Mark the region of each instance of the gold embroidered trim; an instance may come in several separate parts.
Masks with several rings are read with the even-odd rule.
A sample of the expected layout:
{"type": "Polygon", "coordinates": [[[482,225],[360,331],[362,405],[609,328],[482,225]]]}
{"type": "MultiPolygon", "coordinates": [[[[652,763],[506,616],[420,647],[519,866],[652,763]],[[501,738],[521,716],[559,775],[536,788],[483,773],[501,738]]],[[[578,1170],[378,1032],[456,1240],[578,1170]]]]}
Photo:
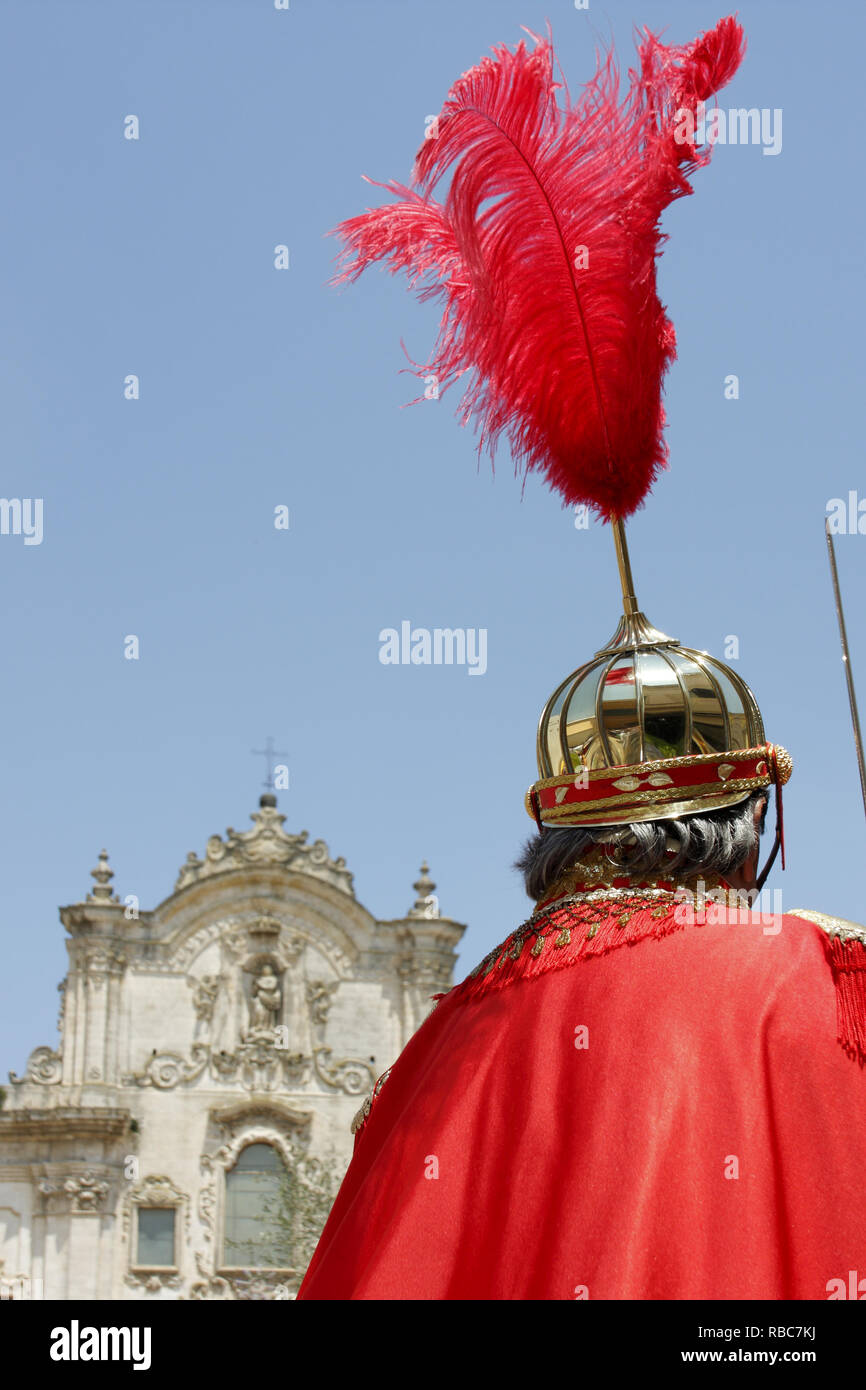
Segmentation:
{"type": "MultiPolygon", "coordinates": [[[[587,769],[589,781],[610,779],[613,774],[619,777],[635,774],[643,776],[671,769],[722,764],[727,760],[750,761],[760,757],[767,758],[766,744],[751,748],[727,750],[708,754],[694,754],[639,763],[592,769],[587,769]]],[[[534,785],[534,791],[560,785],[578,774],[562,773],[557,776],[539,780],[534,785]]],[[[771,773],[768,780],[773,781],[771,773]]],[[[789,762],[791,756],[786,754],[789,762]]]]}
{"type": "Polygon", "coordinates": [[[559,878],[550,891],[552,895],[543,900],[528,919],[482,959],[467,976],[463,983],[486,978],[492,970],[502,971],[510,978],[520,978],[523,972],[513,973],[508,967],[521,958],[524,946],[531,937],[535,938],[527,954],[533,962],[546,953],[549,943],[558,956],[567,946],[579,951],[581,942],[591,942],[606,923],[613,924],[616,939],[605,945],[606,950],[630,940],[629,930],[636,915],[643,914],[649,918],[647,935],[665,934],[664,919],[671,917],[677,904],[714,903],[717,892],[733,892],[719,875],[709,875],[699,880],[702,888],[699,897],[686,881],[674,877],[634,883],[627,887],[615,887],[610,883],[584,891],[574,891],[575,884],[607,877],[622,880],[628,876],[602,849],[596,848],[559,878]],[[561,915],[574,908],[574,920],[563,923],[561,915]]]}
{"type": "Polygon", "coordinates": [[[592,940],[601,925],[608,920],[617,920],[619,928],[627,927],[635,915],[653,907],[652,916],[658,920],[669,915],[677,900],[677,889],[636,888],[618,891],[615,904],[610,903],[612,895],[610,890],[562,897],[539,909],[502,943],[484,957],[466,978],[470,980],[486,977],[493,969],[502,970],[509,962],[518,960],[529,936],[534,936],[535,940],[528,954],[537,961],[551,940],[553,950],[561,951],[575,940],[573,933],[586,923],[577,922],[563,925],[550,921],[570,907],[595,906],[594,918],[585,934],[585,940],[592,940]],[[664,908],[660,908],[659,897],[665,898],[664,908]]]}
{"type": "Polygon", "coordinates": [[[544,824],[570,816],[603,808],[614,808],[651,802],[660,806],[692,799],[725,796],[739,791],[754,790],[768,785],[768,776],[755,776],[727,781],[718,785],[702,783],[663,789],[654,788],[641,792],[634,792],[591,800],[582,800],[551,807],[542,808],[541,813],[544,824]]]}
{"type": "Polygon", "coordinates": [[[840,937],[843,941],[856,940],[866,945],[866,926],[816,911],[800,909],[790,909],[786,915],[792,915],[811,922],[831,937],[840,937]]]}
{"type": "Polygon", "coordinates": [[[361,1107],[351,1121],[350,1130],[353,1135],[357,1134],[363,1126],[371,1111],[374,1099],[379,1093],[390,1075],[391,1068],[388,1068],[377,1080],[372,1090],[365,1099],[361,1107]]]}

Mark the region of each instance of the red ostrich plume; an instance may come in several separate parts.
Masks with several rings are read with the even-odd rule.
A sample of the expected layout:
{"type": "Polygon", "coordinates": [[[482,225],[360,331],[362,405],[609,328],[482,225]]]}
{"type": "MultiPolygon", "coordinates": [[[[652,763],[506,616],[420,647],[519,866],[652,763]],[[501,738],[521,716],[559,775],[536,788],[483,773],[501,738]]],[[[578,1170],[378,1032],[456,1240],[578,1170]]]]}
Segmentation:
{"type": "Polygon", "coordinates": [[[696,108],[732,79],[746,48],[741,26],[730,16],[686,47],[667,46],[645,29],[638,38],[639,64],[621,101],[615,56],[609,52],[575,103],[554,76],[552,43],[534,34],[511,50],[501,45],[455,83],[417,156],[409,188],[393,182],[381,186],[399,199],[341,223],[334,231],[344,240],[336,282],[355,280],[374,260],[406,271],[420,299],[441,299],[443,310],[435,351],[423,371],[436,374],[441,390],[470,372],[460,409],[463,423],[473,416],[490,455],[504,434],[518,468],[540,471],[566,504],[586,504],[602,516],[626,517],[642,503],[666,457],[661,381],[675,354],[675,333],[656,292],[655,267],[663,239],[658,219],[670,201],[692,191],[687,177],[711,155],[694,144],[696,108]],[[451,179],[443,202],[432,194],[449,170],[451,179]]]}

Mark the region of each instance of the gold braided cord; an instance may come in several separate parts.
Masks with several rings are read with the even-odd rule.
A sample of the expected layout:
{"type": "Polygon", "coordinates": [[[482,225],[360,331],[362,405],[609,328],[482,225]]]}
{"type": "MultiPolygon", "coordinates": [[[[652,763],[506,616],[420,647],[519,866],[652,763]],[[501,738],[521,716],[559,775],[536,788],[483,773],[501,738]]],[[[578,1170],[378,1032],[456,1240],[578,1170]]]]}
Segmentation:
{"type": "MultiPolygon", "coordinates": [[[[703,783],[669,788],[654,788],[641,792],[637,791],[590,801],[578,801],[541,809],[542,819],[546,822],[605,808],[611,809],[649,803],[661,806],[686,800],[705,800],[760,788],[773,782],[769,774],[714,784],[703,783]]],[[[527,798],[527,809],[533,814],[527,798]]]]}

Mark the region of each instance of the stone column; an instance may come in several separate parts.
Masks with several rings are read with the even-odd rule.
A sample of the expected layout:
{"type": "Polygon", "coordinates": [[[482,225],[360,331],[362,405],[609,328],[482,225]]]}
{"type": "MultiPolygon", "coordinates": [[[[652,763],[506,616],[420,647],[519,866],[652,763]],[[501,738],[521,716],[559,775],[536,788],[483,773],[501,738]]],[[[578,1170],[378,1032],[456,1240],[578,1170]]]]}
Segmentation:
{"type": "Polygon", "coordinates": [[[107,986],[108,990],[105,1047],[105,1061],[104,1078],[107,1082],[117,1084],[119,1080],[119,1055],[120,1019],[124,961],[115,959],[108,977],[107,986]]]}
{"type": "Polygon", "coordinates": [[[105,1279],[102,1275],[102,1216],[110,1189],[110,1173],[106,1169],[76,1165],[47,1165],[47,1175],[37,1184],[45,1202],[45,1298],[56,1300],[78,1299],[95,1300],[104,1296],[105,1279]]]}
{"type": "Polygon", "coordinates": [[[83,1079],[83,1054],[84,1030],[86,1021],[83,1000],[83,980],[80,970],[73,965],[67,977],[62,1044],[63,1062],[63,1073],[62,1080],[64,1085],[78,1085],[83,1079]]]}
{"type": "Polygon", "coordinates": [[[117,978],[124,965],[123,957],[109,947],[97,947],[89,952],[86,961],[85,989],[86,1021],[85,1054],[82,1080],[83,1084],[114,1079],[117,1024],[116,1016],[118,999],[117,978]]]}

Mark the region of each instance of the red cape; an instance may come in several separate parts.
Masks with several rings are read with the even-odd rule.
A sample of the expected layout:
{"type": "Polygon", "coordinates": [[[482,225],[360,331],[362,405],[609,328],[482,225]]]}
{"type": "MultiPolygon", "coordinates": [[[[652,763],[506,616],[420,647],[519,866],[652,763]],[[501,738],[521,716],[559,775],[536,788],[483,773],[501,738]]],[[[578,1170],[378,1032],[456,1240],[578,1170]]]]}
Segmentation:
{"type": "Polygon", "coordinates": [[[642,910],[627,925],[608,900],[600,927],[573,905],[528,936],[517,932],[468,979],[443,997],[392,1068],[356,1138],[354,1156],[300,1291],[301,1299],[824,1299],[866,1277],[866,1084],[862,1048],[865,949],[861,939],[845,942],[798,916],[677,926],[664,909],[642,910]]]}

